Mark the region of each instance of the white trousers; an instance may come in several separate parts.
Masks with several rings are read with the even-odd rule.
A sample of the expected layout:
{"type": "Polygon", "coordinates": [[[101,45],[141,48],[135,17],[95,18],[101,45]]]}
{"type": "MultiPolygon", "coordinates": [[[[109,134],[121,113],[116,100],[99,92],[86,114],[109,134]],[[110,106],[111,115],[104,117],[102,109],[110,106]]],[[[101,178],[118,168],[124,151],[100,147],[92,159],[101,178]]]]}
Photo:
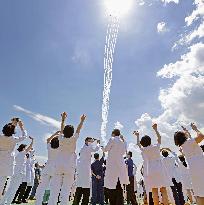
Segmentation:
{"type": "Polygon", "coordinates": [[[43,175],[40,180],[40,183],[37,189],[36,194],[36,200],[35,204],[38,205],[42,204],[43,198],[45,191],[45,190],[49,189],[50,182],[51,178],[51,176],[47,175],[43,175]]]}
{"type": "Polygon", "coordinates": [[[10,185],[9,186],[7,191],[0,202],[0,205],[5,205],[3,204],[11,205],[12,202],[16,193],[16,192],[20,185],[23,181],[23,179],[24,175],[20,173],[18,174],[17,174],[11,177],[10,185]]]}
{"type": "Polygon", "coordinates": [[[71,175],[56,175],[52,177],[50,185],[50,197],[48,203],[48,205],[56,205],[58,201],[59,192],[60,194],[60,198],[61,202],[60,205],[67,205],[69,202],[69,197],[71,190],[71,189],[73,182],[73,176],[71,175]],[[61,192],[60,190],[61,188],[61,192]]]}

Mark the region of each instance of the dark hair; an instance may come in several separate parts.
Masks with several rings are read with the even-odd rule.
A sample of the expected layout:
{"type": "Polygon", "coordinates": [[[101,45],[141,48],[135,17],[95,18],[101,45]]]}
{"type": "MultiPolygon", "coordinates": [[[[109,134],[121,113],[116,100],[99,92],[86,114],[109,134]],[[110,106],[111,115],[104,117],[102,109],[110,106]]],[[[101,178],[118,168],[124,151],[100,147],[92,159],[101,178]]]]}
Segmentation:
{"type": "Polygon", "coordinates": [[[162,154],[165,158],[169,155],[168,151],[164,150],[162,150],[162,154]]]}
{"type": "Polygon", "coordinates": [[[184,156],[182,155],[181,155],[178,157],[179,159],[186,168],[187,166],[187,164],[184,156]]]}
{"type": "Polygon", "coordinates": [[[15,126],[10,123],[9,123],[4,126],[2,131],[5,136],[9,137],[13,135],[14,133],[15,135],[15,126]]]}
{"type": "Polygon", "coordinates": [[[177,131],[176,133],[175,131],[174,138],[175,145],[180,147],[181,146],[187,141],[187,138],[184,132],[182,131],[177,131]]]}
{"type": "Polygon", "coordinates": [[[113,134],[116,136],[120,136],[120,130],[119,129],[115,129],[112,131],[112,135],[113,134]]]}
{"type": "Polygon", "coordinates": [[[95,152],[94,157],[96,160],[99,159],[99,155],[100,154],[96,153],[95,152]]]}
{"type": "Polygon", "coordinates": [[[74,127],[71,125],[66,125],[64,128],[63,133],[65,138],[71,138],[74,134],[74,127]]]}
{"type": "Polygon", "coordinates": [[[204,152],[204,145],[202,145],[200,146],[203,152],[204,152]]]}
{"type": "Polygon", "coordinates": [[[20,152],[24,151],[22,150],[25,149],[27,145],[25,144],[21,144],[18,148],[17,150],[20,152]]]}
{"type": "Polygon", "coordinates": [[[30,155],[27,153],[26,156],[28,159],[30,155]]]}
{"type": "Polygon", "coordinates": [[[132,156],[132,152],[130,151],[126,154],[129,155],[131,158],[132,156]]]}
{"type": "Polygon", "coordinates": [[[52,150],[53,149],[57,149],[59,146],[59,139],[57,138],[53,138],[50,143],[51,145],[52,150]]]}
{"type": "Polygon", "coordinates": [[[140,141],[140,144],[144,147],[150,146],[151,144],[151,138],[147,135],[146,135],[142,137],[140,141]]]}
{"type": "Polygon", "coordinates": [[[86,143],[88,141],[91,140],[93,139],[91,137],[87,137],[85,140],[86,143]]]}

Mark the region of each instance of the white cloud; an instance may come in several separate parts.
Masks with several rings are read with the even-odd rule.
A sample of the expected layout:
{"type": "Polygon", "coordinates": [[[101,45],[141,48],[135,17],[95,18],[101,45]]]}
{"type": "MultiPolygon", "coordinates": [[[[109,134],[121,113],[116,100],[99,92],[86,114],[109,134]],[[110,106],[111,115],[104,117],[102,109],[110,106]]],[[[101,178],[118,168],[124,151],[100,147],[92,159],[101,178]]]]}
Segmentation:
{"type": "Polygon", "coordinates": [[[167,27],[167,26],[165,22],[159,22],[157,25],[157,31],[160,35],[161,34],[168,32],[169,30],[167,27]]]}
{"type": "Polygon", "coordinates": [[[177,5],[179,2],[179,0],[161,0],[162,2],[166,4],[172,2],[176,3],[177,5]]]}
{"type": "Polygon", "coordinates": [[[198,39],[204,37],[204,1],[202,0],[194,0],[195,8],[191,14],[185,18],[186,25],[189,30],[190,27],[190,31],[188,31],[184,34],[182,34],[180,39],[175,43],[172,49],[174,50],[177,48],[181,45],[181,46],[190,44],[193,40],[197,38],[198,39]],[[194,24],[194,22],[198,22],[199,19],[200,23],[198,25],[194,24]]]}
{"type": "Polygon", "coordinates": [[[121,130],[125,127],[118,121],[115,123],[114,124],[114,129],[118,129],[121,130]]]}
{"type": "Polygon", "coordinates": [[[14,109],[20,112],[22,112],[33,119],[43,124],[45,124],[51,126],[55,128],[60,129],[60,127],[61,123],[58,121],[50,117],[37,113],[35,113],[26,109],[23,108],[17,105],[13,105],[14,109]]]}
{"type": "Polygon", "coordinates": [[[182,55],[180,60],[179,60],[175,63],[171,63],[168,65],[164,65],[164,67],[158,72],[158,76],[160,76],[166,78],[171,78],[175,76],[187,75],[196,74],[204,74],[204,44],[202,43],[198,43],[193,45],[189,48],[190,51],[183,55],[182,55]]]}
{"type": "Polygon", "coordinates": [[[189,127],[189,123],[193,121],[197,123],[200,127],[204,127],[204,117],[203,119],[204,101],[204,44],[201,40],[204,35],[204,0],[195,0],[196,9],[185,19],[187,26],[191,25],[191,29],[190,34],[182,34],[183,36],[179,43],[185,46],[187,42],[191,44],[193,39],[197,38],[197,42],[189,46],[186,53],[182,55],[178,61],[165,65],[159,70],[157,74],[159,77],[172,79],[171,84],[167,87],[161,89],[158,98],[161,104],[162,112],[159,116],[153,118],[147,113],[143,114],[140,118],[136,120],[136,124],[140,129],[141,134],[153,134],[151,130],[151,126],[152,122],[157,122],[160,130],[163,137],[163,145],[172,146],[174,144],[173,139],[173,135],[176,130],[181,129],[179,125],[184,125],[189,127]],[[193,23],[199,20],[200,23],[193,27],[193,23]]]}
{"type": "Polygon", "coordinates": [[[75,46],[74,48],[73,55],[71,58],[73,62],[79,64],[84,65],[88,65],[92,62],[90,53],[88,49],[89,47],[89,42],[78,42],[75,46]]]}
{"type": "Polygon", "coordinates": [[[195,21],[199,19],[199,18],[204,16],[204,1],[202,0],[195,0],[194,3],[196,6],[195,10],[190,14],[192,15],[190,15],[185,18],[185,22],[187,23],[187,26],[189,26],[195,21]]]}

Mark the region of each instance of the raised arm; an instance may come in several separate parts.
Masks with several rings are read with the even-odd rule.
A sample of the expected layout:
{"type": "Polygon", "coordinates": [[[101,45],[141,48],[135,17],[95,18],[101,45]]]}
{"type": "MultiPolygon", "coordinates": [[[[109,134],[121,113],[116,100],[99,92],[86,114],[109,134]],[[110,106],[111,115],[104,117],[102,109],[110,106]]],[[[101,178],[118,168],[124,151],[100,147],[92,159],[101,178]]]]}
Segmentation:
{"type": "Polygon", "coordinates": [[[183,126],[181,126],[183,130],[186,134],[186,136],[189,136],[187,137],[191,139],[192,138],[190,132],[187,130],[188,129],[183,126]]]}
{"type": "Polygon", "coordinates": [[[158,127],[156,123],[155,122],[152,126],[152,127],[155,132],[157,136],[157,140],[158,144],[161,144],[161,136],[158,130],[158,127]]]}
{"type": "Polygon", "coordinates": [[[63,134],[63,132],[65,125],[65,121],[67,117],[67,113],[65,112],[64,111],[61,115],[61,134],[63,134]]]}
{"type": "Polygon", "coordinates": [[[76,133],[79,134],[80,134],[80,132],[83,126],[84,122],[86,118],[86,115],[83,114],[81,117],[80,122],[77,128],[76,133]]]}
{"type": "Polygon", "coordinates": [[[61,131],[57,131],[57,132],[52,135],[52,136],[47,139],[47,144],[49,144],[52,140],[53,139],[59,137],[61,133],[61,131]]]}
{"type": "Polygon", "coordinates": [[[15,142],[17,143],[22,141],[26,139],[27,137],[27,132],[24,127],[24,125],[22,121],[19,121],[18,124],[20,129],[22,133],[22,136],[15,138],[15,142]]]}
{"type": "Polygon", "coordinates": [[[34,140],[30,135],[29,138],[30,140],[31,138],[31,142],[29,146],[25,149],[26,153],[27,153],[31,150],[33,146],[34,140]]]}
{"type": "Polygon", "coordinates": [[[191,126],[193,130],[197,133],[197,137],[195,139],[196,143],[198,143],[198,144],[204,140],[204,135],[197,127],[194,123],[191,123],[191,126]]]}
{"type": "Polygon", "coordinates": [[[139,131],[135,131],[134,130],[133,135],[137,137],[137,145],[141,150],[141,147],[139,135],[139,131]]]}
{"type": "Polygon", "coordinates": [[[102,151],[105,152],[111,151],[110,150],[113,144],[113,140],[111,137],[110,139],[106,146],[104,147],[102,147],[102,151]]]}

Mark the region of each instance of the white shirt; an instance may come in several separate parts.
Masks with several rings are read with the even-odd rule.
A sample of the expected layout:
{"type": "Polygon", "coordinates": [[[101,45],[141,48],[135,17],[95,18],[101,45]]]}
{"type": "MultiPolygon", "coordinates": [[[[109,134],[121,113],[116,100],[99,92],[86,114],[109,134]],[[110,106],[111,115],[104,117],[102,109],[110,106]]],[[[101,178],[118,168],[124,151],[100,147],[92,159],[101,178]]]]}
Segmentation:
{"type": "Polygon", "coordinates": [[[27,138],[27,134],[26,130],[23,130],[22,132],[22,136],[20,137],[15,137],[14,135],[9,137],[8,137],[4,135],[0,135],[0,153],[3,152],[7,152],[11,153],[13,152],[16,145],[18,143],[22,141],[27,138]]]}
{"type": "Polygon", "coordinates": [[[18,152],[15,159],[16,163],[16,164],[14,168],[14,175],[21,174],[19,173],[24,174],[26,173],[26,152],[24,151],[20,152],[18,152]]]}

